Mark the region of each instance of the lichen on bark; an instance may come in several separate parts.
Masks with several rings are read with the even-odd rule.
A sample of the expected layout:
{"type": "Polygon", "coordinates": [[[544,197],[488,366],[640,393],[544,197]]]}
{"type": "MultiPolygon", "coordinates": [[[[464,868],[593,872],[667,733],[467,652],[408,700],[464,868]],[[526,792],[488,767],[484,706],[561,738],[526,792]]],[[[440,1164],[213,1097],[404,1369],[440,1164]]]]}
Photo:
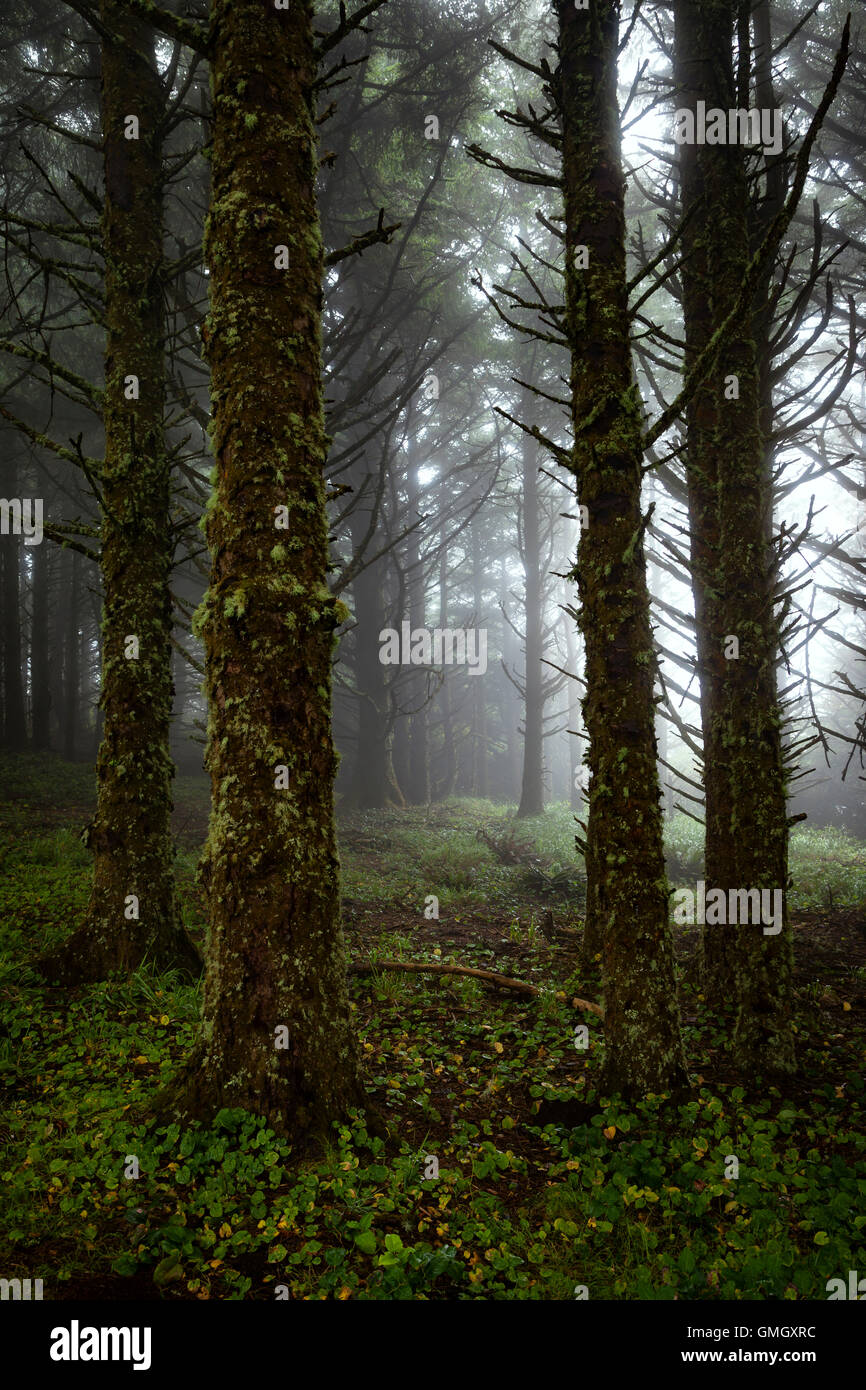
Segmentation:
{"type": "Polygon", "coordinates": [[[284,12],[251,0],[216,0],[212,7],[213,181],[206,236],[211,292],[205,344],[210,368],[216,483],[205,526],[212,562],[210,585],[197,620],[205,645],[209,722],[207,761],[212,781],[212,813],[202,870],[210,904],[202,1030],[195,1054],[161,1104],[179,1115],[208,1117],[223,1106],[245,1106],[301,1145],[326,1137],[331,1123],[365,1101],[347,995],[332,789],[337,765],[331,730],[331,661],[340,612],[327,587],[328,558],[324,466],[327,451],[321,385],[321,312],[323,257],[315,193],[317,165],[312,106],[315,63],[310,4],[297,3],[284,12]],[[289,508],[292,542],[274,525],[278,507],[289,508]],[[277,268],[276,245],[290,247],[290,269],[277,268]],[[276,768],[288,768],[288,789],[277,789],[276,768]],[[280,1027],[288,1029],[288,1047],[275,1046],[280,1027]]]}
{"type": "Polygon", "coordinates": [[[173,698],[171,663],[172,607],[169,584],[173,547],[170,519],[170,467],[164,443],[164,347],[162,209],[164,96],[155,63],[153,31],[116,0],[102,0],[100,14],[109,36],[103,40],[101,83],[105,185],[102,242],[105,265],[105,386],[103,396],[105,451],[100,476],[102,499],[100,564],[103,594],[101,698],[105,726],[97,760],[97,808],[87,836],[94,856],[92,890],[83,925],[57,950],[41,958],[40,967],[48,977],[74,983],[131,971],[144,962],[196,975],[202,962],[183,928],[175,886],[171,826],[173,765],[168,745],[173,698]],[[127,115],[138,116],[138,140],[124,137],[127,115]],[[138,659],[126,657],[128,637],[138,637],[138,659]],[[137,378],[137,399],[125,390],[129,377],[137,378]]]}
{"type": "Polygon", "coordinates": [[[605,994],[605,1090],[633,1095],[682,1089],[688,1081],[680,1034],[663,851],[654,716],[653,682],[655,673],[641,513],[642,406],[631,363],[627,295],[624,193],[617,94],[618,2],[599,0],[584,12],[567,0],[554,0],[559,29],[559,65],[551,85],[561,121],[565,223],[565,284],[574,444],[573,469],[579,502],[589,508],[589,524],[581,533],[575,572],[586,655],[583,717],[589,740],[590,781],[587,849],[587,932],[602,950],[605,994]],[[588,267],[580,268],[578,246],[589,248],[588,267]]]}
{"type": "MultiPolygon", "coordinates": [[[[706,889],[765,889],[786,892],[788,880],[787,786],[776,675],[781,645],[774,595],[774,558],[769,540],[771,508],[761,416],[761,385],[754,319],[748,307],[735,330],[728,333],[714,369],[693,398],[687,413],[686,466],[703,737],[703,776],[706,800],[706,889]],[[739,656],[726,660],[726,638],[738,638],[739,656]],[[724,390],[735,376],[737,389],[724,390]]],[[[688,366],[736,306],[751,258],[748,171],[742,146],[683,146],[679,152],[684,225],[682,277],[688,366]]],[[[785,908],[780,932],[764,935],[762,923],[705,927],[703,937],[704,986],[709,1002],[729,1015],[734,1055],[743,1070],[788,1073],[796,1066],[791,1010],[793,935],[785,908]]],[[[732,51],[738,8],[737,0],[678,0],[676,8],[676,77],[682,106],[733,109],[738,105],[732,51]]]]}

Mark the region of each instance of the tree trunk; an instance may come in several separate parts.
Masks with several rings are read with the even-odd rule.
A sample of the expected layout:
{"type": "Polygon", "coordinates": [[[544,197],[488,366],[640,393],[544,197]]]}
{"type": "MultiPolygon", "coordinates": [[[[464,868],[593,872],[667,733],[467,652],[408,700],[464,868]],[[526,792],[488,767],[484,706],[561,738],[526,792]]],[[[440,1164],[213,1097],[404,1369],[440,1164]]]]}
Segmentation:
{"type": "MultiPolygon", "coordinates": [[[[398,778],[405,791],[408,805],[425,805],[430,798],[428,734],[429,692],[429,671],[422,666],[408,671],[406,702],[409,708],[408,723],[408,765],[405,779],[398,778]]],[[[406,583],[411,631],[426,626],[426,600],[423,567],[420,544],[420,528],[416,528],[407,536],[406,583]]],[[[416,520],[420,510],[420,487],[417,467],[410,457],[407,479],[408,517],[411,524],[416,520]]]]}
{"type": "MultiPolygon", "coordinates": [[[[687,439],[685,458],[689,516],[691,575],[696,624],[696,646],[700,691],[705,807],[705,880],[708,893],[734,883],[736,848],[733,839],[733,808],[723,721],[726,634],[720,590],[720,527],[718,499],[721,433],[735,444],[739,419],[737,402],[726,401],[719,367],[696,392],[686,411],[687,439]]],[[[725,307],[716,278],[716,258],[720,253],[725,264],[732,251],[725,219],[731,212],[733,167],[740,157],[735,147],[710,147],[693,144],[680,147],[680,175],[684,218],[682,275],[687,371],[711,337],[725,307]],[[720,199],[725,233],[717,232],[716,212],[720,199]]],[[[697,99],[705,98],[708,106],[728,109],[736,104],[731,53],[731,0],[723,0],[702,22],[697,6],[690,2],[677,8],[675,64],[678,98],[684,108],[694,109],[697,99]],[[719,48],[703,49],[711,31],[719,48]]],[[[709,1003],[716,1008],[733,1007],[737,964],[735,936],[723,927],[704,926],[702,933],[704,988],[709,1003]]],[[[744,209],[733,209],[734,222],[741,222],[744,209]]]]}
{"type": "MultiPolygon", "coordinates": [[[[580,811],[584,803],[581,788],[583,765],[583,740],[579,736],[580,720],[580,702],[578,681],[572,678],[567,681],[566,689],[567,701],[567,731],[569,758],[569,803],[572,811],[580,811]]],[[[563,625],[567,656],[567,669],[573,678],[579,675],[578,649],[572,619],[568,614],[563,614],[563,625]]]]}
{"type": "Polygon", "coordinates": [[[66,591],[71,576],[72,551],[61,547],[53,554],[52,569],[55,577],[54,590],[54,601],[50,604],[49,619],[50,645],[54,658],[49,665],[50,717],[50,744],[60,752],[63,744],[62,725],[65,690],[64,660],[65,646],[64,604],[61,597],[66,591]]]}
{"type": "Polygon", "coordinates": [[[76,551],[69,551],[69,584],[64,607],[65,615],[63,634],[63,698],[61,712],[62,746],[63,756],[66,761],[74,761],[77,753],[80,722],[80,606],[80,573],[81,557],[76,551]]]}
{"type": "Polygon", "coordinates": [[[34,751],[47,751],[50,744],[50,711],[51,707],[50,676],[51,657],[50,650],[49,616],[50,554],[48,546],[43,542],[33,550],[33,594],[31,652],[31,696],[32,722],[31,743],[34,751]]]}
{"type": "MultiPolygon", "coordinates": [[[[481,798],[488,797],[488,758],[487,703],[484,676],[470,678],[472,733],[471,742],[471,795],[481,798]]],[[[483,616],[483,593],[484,551],[481,541],[481,529],[477,511],[470,523],[470,538],[472,557],[474,624],[480,628],[483,616]]]]}
{"type": "MultiPolygon", "coordinates": [[[[523,765],[520,801],[517,812],[517,818],[540,816],[544,808],[543,767],[543,725],[544,707],[542,662],[543,634],[542,578],[540,568],[539,502],[538,487],[538,444],[525,432],[522,438],[522,554],[525,582],[525,608],[524,619],[525,645],[523,765]]],[[[523,392],[523,419],[534,424],[534,397],[528,392],[523,392]]]]}
{"type": "Polygon", "coordinates": [[[303,1145],[329,1136],[331,1123],[365,1101],[349,1010],[333,807],[336,759],[331,730],[331,665],[336,631],[346,612],[328,590],[328,535],[323,471],[326,454],[321,385],[321,311],[323,258],[315,194],[317,164],[312,105],[316,69],[310,4],[296,2],[287,12],[250,0],[215,0],[212,7],[213,179],[206,243],[211,299],[206,335],[211,377],[216,486],[206,521],[213,575],[198,618],[205,644],[209,726],[207,761],[212,780],[213,803],[203,871],[209,894],[209,935],[201,1037],[195,1056],[162,1105],[183,1116],[209,1117],[222,1106],[246,1107],[303,1145]]]}
{"type": "MultiPolygon", "coordinates": [[[[381,561],[375,561],[363,568],[351,584],[356,627],[354,632],[355,670],[358,710],[358,734],[352,787],[350,797],[352,804],[363,809],[381,809],[389,802],[386,751],[388,725],[388,693],[385,681],[385,668],[381,665],[379,635],[385,622],[381,588],[383,568],[381,561]]],[[[351,516],[352,545],[357,548],[364,542],[370,523],[369,511],[357,506],[351,516]]],[[[378,542],[375,535],[369,543],[374,554],[378,542]]]]}
{"type": "MultiPolygon", "coordinates": [[[[510,680],[501,677],[499,681],[500,701],[500,715],[506,746],[504,777],[504,796],[509,801],[516,800],[521,778],[521,752],[518,727],[519,713],[518,697],[510,680]]],[[[510,626],[505,621],[502,625],[502,666],[513,668],[519,657],[516,640],[510,626]]],[[[499,591],[503,596],[508,592],[509,576],[504,556],[499,559],[498,582],[499,591]]]]}
{"type": "MultiPolygon", "coordinates": [[[[0,737],[4,746],[15,751],[22,751],[27,745],[26,714],[22,672],[20,557],[24,540],[10,530],[10,534],[0,537],[0,623],[2,627],[3,672],[1,705],[2,725],[0,737]]],[[[18,472],[13,453],[0,471],[0,496],[9,501],[18,497],[18,472]]]]}
{"type": "Polygon", "coordinates": [[[617,99],[618,2],[597,0],[590,11],[577,10],[570,0],[557,0],[560,63],[553,85],[563,137],[567,330],[571,347],[571,385],[575,472],[579,502],[589,508],[589,524],[581,535],[576,569],[587,688],[582,708],[590,746],[590,838],[588,904],[603,935],[606,1052],[602,1091],[636,1095],[682,1088],[687,1082],[677,1009],[662,838],[654,727],[653,681],[655,669],[641,515],[642,408],[631,365],[626,278],[624,194],[617,99]],[[580,246],[589,248],[586,268],[580,246]]]}
{"type": "MultiPolygon", "coordinates": [[[[761,427],[761,388],[752,317],[747,310],[737,331],[731,334],[689,414],[687,456],[704,738],[704,780],[706,792],[706,891],[721,890],[727,907],[735,890],[780,890],[783,908],[778,933],[764,935],[762,922],[709,925],[704,930],[705,994],[718,1007],[728,1000],[737,1010],[733,1047],[742,1066],[786,1073],[795,1068],[790,1009],[792,935],[784,905],[787,882],[787,804],[776,674],[780,644],[767,539],[770,525],[764,438],[761,427]]],[[[682,168],[683,210],[693,215],[684,240],[684,314],[689,354],[696,352],[736,305],[751,256],[748,219],[748,178],[741,146],[683,146],[682,168]]],[[[678,0],[676,15],[677,79],[684,105],[733,108],[737,99],[732,50],[738,0],[707,6],[692,0],[678,0]]]]}
{"type": "MultiPolygon", "coordinates": [[[[173,873],[170,725],[172,710],[170,569],[173,549],[169,519],[170,467],[165,452],[162,266],[162,128],[164,101],[150,28],[116,0],[102,0],[102,20],[120,38],[103,42],[101,87],[105,169],[105,198],[102,227],[106,263],[105,436],[101,561],[103,593],[101,702],[105,723],[97,763],[97,807],[88,837],[94,857],[93,885],[84,924],[59,951],[42,960],[44,974],[72,983],[133,971],[146,959],[156,969],[177,968],[197,974],[201,960],[182,927],[173,873]]],[[[78,614],[68,638],[78,657],[78,614]]]]}
{"type": "MultiPolygon", "coordinates": [[[[442,756],[443,772],[441,784],[437,787],[437,799],[445,800],[453,794],[457,770],[455,740],[451,706],[450,672],[446,668],[439,694],[439,702],[442,715],[442,756]]],[[[439,625],[445,630],[448,626],[448,552],[446,544],[441,544],[439,560],[439,625]]]]}

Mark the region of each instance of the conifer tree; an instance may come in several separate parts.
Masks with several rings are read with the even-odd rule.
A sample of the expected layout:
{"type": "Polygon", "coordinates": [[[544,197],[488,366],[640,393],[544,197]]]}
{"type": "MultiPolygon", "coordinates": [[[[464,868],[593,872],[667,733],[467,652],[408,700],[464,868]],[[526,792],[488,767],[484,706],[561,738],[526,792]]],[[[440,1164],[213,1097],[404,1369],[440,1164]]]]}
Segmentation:
{"type": "Polygon", "coordinates": [[[560,120],[565,231],[566,331],[570,347],[574,470],[580,505],[588,507],[588,524],[581,534],[575,571],[586,659],[583,716],[590,743],[588,895],[601,928],[605,994],[605,1088],[631,1095],[683,1087],[687,1078],[679,1027],[662,837],[654,715],[653,677],[655,672],[643,538],[647,519],[641,508],[643,410],[631,363],[626,267],[624,191],[617,92],[619,0],[592,0],[585,11],[567,0],[555,0],[559,31],[559,64],[552,83],[560,120]]]}
{"type": "Polygon", "coordinates": [[[331,730],[331,666],[336,630],[347,611],[329,593],[320,327],[323,257],[315,190],[317,163],[313,105],[318,57],[308,2],[279,8],[253,0],[214,0],[209,40],[213,97],[212,192],[205,247],[210,274],[210,309],[205,335],[211,382],[214,489],[205,520],[213,570],[198,620],[205,646],[209,719],[207,761],[212,781],[212,811],[203,867],[209,898],[209,933],[201,1036],[196,1052],[166,1100],[177,1114],[208,1116],[223,1106],[244,1106],[303,1143],[327,1135],[330,1123],[364,1101],[347,996],[333,805],[336,759],[331,730]]]}
{"type": "Polygon", "coordinates": [[[102,517],[100,557],[103,597],[101,706],[104,713],[104,731],[97,762],[97,809],[87,837],[94,856],[93,884],[84,923],[59,949],[41,959],[43,973],[66,982],[93,980],[134,969],[145,959],[157,967],[199,972],[201,959],[182,927],[173,873],[170,731],[173,690],[171,667],[172,609],[169,582],[174,547],[169,513],[170,469],[164,438],[165,393],[162,218],[164,94],[155,62],[152,30],[117,0],[103,0],[99,18],[103,38],[101,84],[105,184],[101,246],[105,262],[105,384],[102,398],[106,448],[97,483],[102,517]]]}

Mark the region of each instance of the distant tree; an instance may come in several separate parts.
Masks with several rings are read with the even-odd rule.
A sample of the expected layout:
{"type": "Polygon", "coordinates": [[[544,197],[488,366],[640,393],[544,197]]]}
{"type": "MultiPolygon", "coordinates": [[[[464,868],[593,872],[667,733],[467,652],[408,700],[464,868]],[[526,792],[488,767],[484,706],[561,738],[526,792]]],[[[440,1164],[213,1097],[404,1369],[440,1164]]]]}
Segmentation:
{"type": "Polygon", "coordinates": [[[545,101],[504,113],[509,123],[521,126],[557,161],[558,169],[511,167],[481,149],[469,150],[482,163],[503,169],[520,182],[558,190],[564,203],[564,307],[548,300],[531,280],[535,302],[510,296],[509,303],[538,310],[542,327],[520,330],[569,350],[572,450],[560,447],[534,425],[520,422],[574,476],[576,501],[589,512],[571,577],[578,586],[580,628],[585,650],[583,717],[589,742],[589,811],[584,848],[587,876],[586,939],[590,952],[602,951],[605,995],[605,1089],[632,1095],[679,1088],[687,1084],[674,977],[657,774],[653,690],[655,669],[643,540],[647,518],[642,512],[643,412],[631,361],[625,245],[625,207],[617,85],[619,0],[591,0],[588,10],[577,10],[570,0],[555,0],[558,67],[519,61],[542,81],[545,101]]]}
{"type": "MultiPolygon", "coordinates": [[[[100,561],[103,585],[101,702],[105,724],[97,762],[97,809],[87,835],[94,857],[93,886],[84,922],[70,939],[40,960],[43,973],[66,982],[97,979],[136,968],[145,958],[158,968],[174,967],[197,974],[201,960],[183,928],[174,881],[169,733],[172,708],[170,575],[174,544],[169,514],[170,468],[164,441],[165,366],[164,353],[162,205],[165,96],[156,66],[152,30],[116,0],[102,0],[98,22],[103,41],[101,82],[105,186],[100,245],[105,262],[105,384],[101,399],[106,451],[97,469],[101,516],[100,561]]],[[[72,625],[68,661],[74,663],[73,694],[79,686],[77,623],[72,625]]],[[[74,753],[74,704],[70,705],[64,751],[74,753]]]]}
{"type": "MultiPolygon", "coordinates": [[[[23,541],[10,525],[10,532],[0,537],[0,660],[2,664],[2,680],[0,684],[0,745],[19,751],[26,747],[27,737],[25,704],[22,678],[21,585],[21,555],[23,541]]],[[[5,431],[4,447],[9,451],[0,466],[0,498],[4,507],[19,499],[19,469],[16,454],[20,443],[8,439],[9,431],[5,431]]],[[[9,517],[4,517],[4,524],[15,519],[11,510],[9,517]]]]}

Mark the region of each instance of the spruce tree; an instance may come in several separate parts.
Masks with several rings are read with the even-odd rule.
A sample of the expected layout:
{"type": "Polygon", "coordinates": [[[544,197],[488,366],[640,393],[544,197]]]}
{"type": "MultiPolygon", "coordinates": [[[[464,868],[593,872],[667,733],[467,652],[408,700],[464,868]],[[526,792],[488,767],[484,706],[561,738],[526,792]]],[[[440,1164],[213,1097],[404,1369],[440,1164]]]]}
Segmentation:
{"type": "Polygon", "coordinates": [[[346,611],[329,593],[320,327],[323,257],[315,190],[317,163],[313,105],[317,58],[309,3],[278,9],[255,0],[214,0],[209,48],[213,97],[212,192],[205,247],[210,274],[210,310],[204,335],[211,377],[214,489],[205,522],[213,569],[198,621],[205,645],[209,719],[207,761],[212,781],[212,812],[203,868],[209,899],[209,931],[201,1037],[192,1061],[166,1099],[177,1114],[208,1116],[223,1106],[244,1106],[303,1143],[327,1135],[330,1123],[364,1100],[347,996],[333,805],[336,759],[331,730],[331,666],[336,630],[346,611]]]}
{"type": "Polygon", "coordinates": [[[172,608],[169,585],[174,547],[169,513],[170,469],[164,438],[165,395],[162,216],[164,95],[155,61],[153,31],[116,0],[103,0],[99,16],[103,38],[101,84],[105,188],[101,230],[105,270],[105,382],[103,398],[105,452],[98,479],[101,514],[100,562],[103,593],[101,701],[105,726],[97,760],[97,808],[87,837],[94,856],[93,884],[84,923],[60,949],[41,959],[44,974],[69,983],[97,979],[136,968],[142,962],[197,974],[202,962],[182,926],[173,872],[170,730],[173,696],[171,661],[172,608]]]}
{"type": "Polygon", "coordinates": [[[634,1095],[680,1088],[687,1082],[675,987],[658,786],[653,683],[655,671],[643,537],[647,520],[641,509],[643,409],[631,362],[626,266],[624,192],[617,86],[619,0],[591,0],[588,10],[577,9],[570,0],[555,0],[559,29],[559,62],[552,84],[560,121],[565,229],[566,330],[570,349],[574,472],[580,505],[588,507],[588,524],[581,534],[575,571],[586,659],[583,716],[589,740],[588,898],[601,929],[605,995],[605,1089],[634,1095]]]}

